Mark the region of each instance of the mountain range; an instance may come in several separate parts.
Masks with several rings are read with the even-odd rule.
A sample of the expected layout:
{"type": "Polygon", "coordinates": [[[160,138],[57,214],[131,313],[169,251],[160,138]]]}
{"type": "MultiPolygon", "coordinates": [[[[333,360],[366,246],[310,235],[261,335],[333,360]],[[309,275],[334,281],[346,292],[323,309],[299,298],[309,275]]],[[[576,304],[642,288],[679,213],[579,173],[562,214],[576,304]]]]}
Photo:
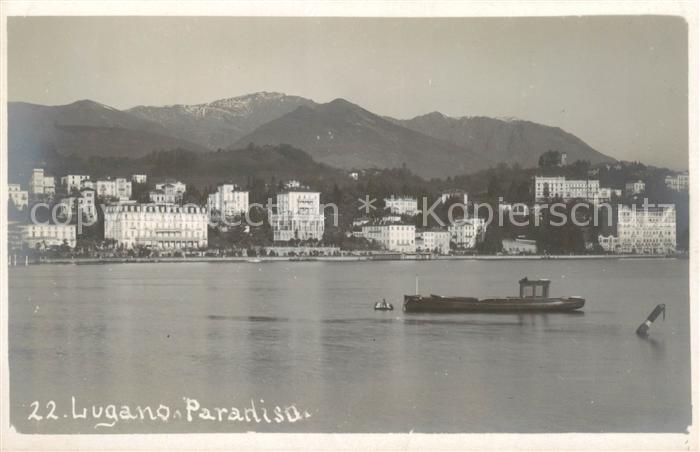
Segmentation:
{"type": "Polygon", "coordinates": [[[8,141],[10,166],[38,164],[48,148],[64,155],[140,158],[152,152],[171,149],[183,149],[197,152],[244,149],[251,144],[258,146],[288,144],[306,152],[318,162],[344,169],[405,167],[424,177],[442,177],[473,172],[502,163],[517,163],[525,167],[535,166],[540,155],[550,149],[567,153],[569,161],[588,160],[595,164],[615,160],[592,148],[575,136],[561,129],[527,121],[477,117],[453,118],[436,112],[406,120],[382,117],[343,99],[320,104],[306,98],[276,93],[261,92],[197,105],[141,106],[122,111],[93,101],[84,100],[61,106],[47,106],[18,102],[8,103],[8,141]]]}

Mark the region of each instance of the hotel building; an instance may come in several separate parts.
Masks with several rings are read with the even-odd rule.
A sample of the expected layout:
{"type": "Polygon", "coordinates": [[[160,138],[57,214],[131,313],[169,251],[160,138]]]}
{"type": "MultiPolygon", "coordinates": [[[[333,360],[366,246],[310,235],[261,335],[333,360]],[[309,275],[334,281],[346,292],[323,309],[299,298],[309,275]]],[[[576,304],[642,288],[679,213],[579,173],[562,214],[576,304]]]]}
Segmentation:
{"type": "Polygon", "coordinates": [[[416,231],[414,225],[396,224],[377,224],[375,225],[366,225],[362,226],[362,236],[368,240],[377,242],[385,250],[404,253],[415,253],[416,249],[416,231]]]}
{"type": "Polygon", "coordinates": [[[436,252],[439,254],[449,254],[451,238],[449,230],[439,229],[429,229],[431,230],[416,231],[415,244],[417,251],[430,252],[436,252]]]}
{"type": "Polygon", "coordinates": [[[610,201],[612,193],[611,189],[607,188],[601,188],[598,180],[568,180],[564,177],[551,177],[535,176],[535,202],[545,202],[559,197],[565,201],[580,199],[593,203],[610,201]]]}
{"type": "Polygon", "coordinates": [[[119,245],[129,248],[140,246],[161,249],[184,249],[203,248],[207,246],[208,220],[206,209],[202,207],[151,204],[123,203],[105,207],[104,239],[115,239],[119,245]]]}
{"type": "Polygon", "coordinates": [[[66,193],[70,194],[74,190],[80,190],[83,186],[83,182],[90,179],[90,176],[86,175],[67,175],[62,177],[61,178],[61,184],[66,189],[66,193]]]}
{"type": "Polygon", "coordinates": [[[387,209],[393,214],[414,216],[418,214],[418,204],[416,198],[410,197],[394,197],[393,195],[389,198],[384,199],[386,209],[387,209]]]}
{"type": "Polygon", "coordinates": [[[97,218],[96,196],[94,190],[90,189],[82,189],[80,192],[80,196],[63,198],[60,203],[61,207],[61,213],[67,217],[72,217],[76,212],[74,211],[77,207],[77,212],[81,212],[84,214],[87,221],[92,222],[97,218]]]}
{"type": "Polygon", "coordinates": [[[223,184],[218,186],[216,192],[208,195],[208,206],[210,214],[215,213],[219,215],[229,216],[240,215],[246,213],[249,207],[249,192],[245,191],[239,190],[237,186],[233,184],[223,184]]]}
{"type": "Polygon", "coordinates": [[[448,230],[452,241],[460,248],[464,248],[468,249],[475,248],[477,244],[484,240],[486,228],[485,220],[480,218],[472,218],[459,220],[448,226],[448,230]]]}
{"type": "Polygon", "coordinates": [[[43,168],[34,168],[30,180],[30,194],[35,195],[42,195],[53,196],[55,193],[55,181],[53,176],[45,176],[43,168]]]}
{"type": "Polygon", "coordinates": [[[665,185],[671,190],[679,192],[688,191],[689,189],[689,176],[687,172],[674,175],[667,175],[665,178],[665,185]]]}
{"type": "Polygon", "coordinates": [[[518,237],[514,239],[502,239],[502,248],[504,253],[510,255],[533,254],[537,254],[537,245],[536,240],[527,239],[523,237],[518,237]]]}
{"type": "Polygon", "coordinates": [[[98,180],[95,185],[95,189],[99,198],[115,198],[121,201],[130,200],[132,193],[132,186],[131,181],[129,181],[124,178],[117,178],[113,180],[98,180]]]}
{"type": "Polygon", "coordinates": [[[23,226],[22,242],[31,248],[57,246],[65,244],[71,248],[76,246],[76,225],[50,224],[30,224],[23,226]]]}
{"type": "Polygon", "coordinates": [[[312,239],[321,240],[324,232],[324,215],[320,207],[320,193],[307,190],[291,190],[277,194],[277,212],[270,215],[270,222],[273,232],[273,241],[307,240],[312,239]]]}
{"type": "Polygon", "coordinates": [[[657,254],[661,255],[675,253],[676,249],[676,213],[675,206],[653,207],[645,209],[634,206],[618,206],[617,236],[598,236],[599,244],[606,251],[624,254],[657,254]]]}

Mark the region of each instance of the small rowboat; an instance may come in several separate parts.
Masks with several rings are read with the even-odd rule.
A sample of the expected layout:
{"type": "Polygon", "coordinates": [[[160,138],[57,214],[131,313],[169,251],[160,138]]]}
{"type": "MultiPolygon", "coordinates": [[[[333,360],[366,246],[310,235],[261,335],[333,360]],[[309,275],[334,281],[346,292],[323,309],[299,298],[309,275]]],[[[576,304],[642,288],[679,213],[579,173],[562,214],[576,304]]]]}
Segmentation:
{"type": "Polygon", "coordinates": [[[382,300],[375,303],[374,308],[374,310],[385,311],[392,311],[394,308],[392,304],[391,303],[387,303],[386,300],[382,300]]]}

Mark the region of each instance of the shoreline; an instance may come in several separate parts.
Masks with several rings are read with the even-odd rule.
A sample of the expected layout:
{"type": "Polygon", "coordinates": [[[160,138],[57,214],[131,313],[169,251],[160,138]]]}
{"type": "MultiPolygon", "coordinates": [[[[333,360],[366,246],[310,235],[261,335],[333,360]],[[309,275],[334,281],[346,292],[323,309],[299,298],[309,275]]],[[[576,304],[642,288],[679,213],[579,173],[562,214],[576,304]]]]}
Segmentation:
{"type": "Polygon", "coordinates": [[[516,260],[520,261],[541,260],[621,260],[648,259],[683,259],[685,256],[634,255],[550,255],[546,256],[538,255],[508,256],[483,255],[461,256],[434,256],[398,255],[369,255],[367,256],[328,256],[306,257],[289,257],[285,256],[271,257],[162,257],[155,258],[143,257],[110,257],[52,258],[44,258],[26,263],[18,260],[15,265],[9,264],[8,267],[20,267],[32,265],[98,265],[132,263],[152,264],[163,263],[263,263],[286,262],[359,262],[411,261],[420,262],[477,260],[488,261],[495,261],[516,260]]]}

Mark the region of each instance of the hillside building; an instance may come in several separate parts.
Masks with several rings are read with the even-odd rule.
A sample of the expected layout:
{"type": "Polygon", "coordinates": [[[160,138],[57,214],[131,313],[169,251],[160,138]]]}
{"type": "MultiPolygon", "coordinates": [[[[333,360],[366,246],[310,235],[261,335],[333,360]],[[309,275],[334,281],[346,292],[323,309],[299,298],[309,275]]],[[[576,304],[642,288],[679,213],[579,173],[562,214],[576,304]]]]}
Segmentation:
{"type": "Polygon", "coordinates": [[[55,182],[54,177],[45,175],[43,168],[34,168],[31,176],[30,177],[30,184],[29,188],[30,194],[34,196],[39,195],[43,195],[51,197],[55,194],[55,182]]]}
{"type": "Polygon", "coordinates": [[[400,197],[396,197],[392,195],[390,198],[385,198],[384,200],[386,209],[388,209],[392,214],[414,216],[418,214],[418,204],[416,198],[404,196],[400,197]]]}
{"type": "Polygon", "coordinates": [[[22,210],[28,207],[28,191],[22,190],[20,184],[8,184],[9,201],[18,209],[22,210]]]}

